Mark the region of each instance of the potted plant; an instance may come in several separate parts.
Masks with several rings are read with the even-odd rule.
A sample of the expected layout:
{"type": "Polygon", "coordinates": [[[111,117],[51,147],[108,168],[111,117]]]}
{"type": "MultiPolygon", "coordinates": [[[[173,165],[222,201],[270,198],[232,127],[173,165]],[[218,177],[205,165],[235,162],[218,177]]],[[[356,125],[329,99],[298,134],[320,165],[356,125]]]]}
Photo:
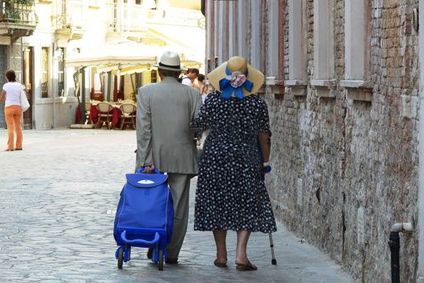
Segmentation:
{"type": "Polygon", "coordinates": [[[5,15],[5,19],[12,22],[15,22],[20,20],[20,14],[18,10],[10,9],[11,10],[6,10],[5,15]]]}

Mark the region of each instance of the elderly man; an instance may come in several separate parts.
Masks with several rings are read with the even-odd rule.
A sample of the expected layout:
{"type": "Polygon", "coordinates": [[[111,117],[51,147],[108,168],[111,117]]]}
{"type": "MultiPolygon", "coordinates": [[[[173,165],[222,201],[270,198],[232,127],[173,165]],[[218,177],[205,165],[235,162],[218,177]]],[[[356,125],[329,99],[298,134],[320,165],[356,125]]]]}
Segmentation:
{"type": "Polygon", "coordinates": [[[194,88],[181,84],[177,80],[182,70],[180,66],[180,59],[177,53],[168,51],[161,56],[160,61],[157,65],[161,82],[151,84],[141,87],[138,91],[137,126],[137,167],[145,166],[145,172],[151,172],[155,167],[164,172],[168,172],[168,181],[172,194],[174,206],[174,227],[172,240],[168,247],[168,256],[165,262],[169,264],[178,262],[178,256],[184,240],[187,228],[188,218],[189,195],[190,179],[198,173],[196,145],[194,141],[194,134],[190,128],[190,123],[201,106],[201,98],[198,92],[194,88]]]}

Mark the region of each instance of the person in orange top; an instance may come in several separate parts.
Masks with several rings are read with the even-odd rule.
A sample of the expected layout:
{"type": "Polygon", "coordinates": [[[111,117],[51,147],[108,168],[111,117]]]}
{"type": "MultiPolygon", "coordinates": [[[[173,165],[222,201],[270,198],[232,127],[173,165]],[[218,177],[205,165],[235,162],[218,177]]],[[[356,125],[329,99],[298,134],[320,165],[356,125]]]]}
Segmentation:
{"type": "Polygon", "coordinates": [[[5,101],[5,118],[8,131],[8,138],[7,147],[6,151],[22,150],[23,135],[22,132],[22,112],[20,96],[24,86],[16,81],[16,73],[12,70],[8,70],[5,75],[7,82],[3,85],[3,89],[0,94],[0,101],[5,101]],[[16,144],[15,141],[15,134],[16,136],[16,144]]]}

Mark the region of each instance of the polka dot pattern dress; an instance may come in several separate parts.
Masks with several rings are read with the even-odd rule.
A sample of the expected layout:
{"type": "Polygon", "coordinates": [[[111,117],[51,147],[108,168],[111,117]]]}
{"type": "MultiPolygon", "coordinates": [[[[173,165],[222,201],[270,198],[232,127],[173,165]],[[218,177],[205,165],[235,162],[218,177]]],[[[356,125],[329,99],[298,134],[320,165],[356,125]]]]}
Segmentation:
{"type": "Polygon", "coordinates": [[[241,100],[232,97],[228,100],[221,98],[219,91],[208,95],[193,123],[193,127],[205,130],[210,130],[205,142],[203,151],[199,164],[198,186],[196,193],[195,216],[194,229],[203,231],[222,230],[248,230],[254,232],[258,231],[268,233],[276,231],[276,225],[269,198],[261,173],[261,161],[258,134],[262,132],[270,132],[268,112],[265,101],[256,95],[250,95],[241,100]]]}

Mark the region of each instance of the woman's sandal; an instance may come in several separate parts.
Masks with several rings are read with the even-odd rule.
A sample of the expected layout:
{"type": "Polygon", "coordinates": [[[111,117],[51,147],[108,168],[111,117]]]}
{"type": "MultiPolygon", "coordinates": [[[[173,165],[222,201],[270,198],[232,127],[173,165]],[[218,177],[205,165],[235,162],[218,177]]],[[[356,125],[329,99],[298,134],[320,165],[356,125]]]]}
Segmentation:
{"type": "Polygon", "coordinates": [[[215,259],[214,264],[214,265],[218,267],[223,268],[227,267],[227,263],[225,262],[221,262],[217,259],[215,259]]]}
{"type": "Polygon", "coordinates": [[[249,262],[246,264],[244,264],[236,263],[236,270],[241,271],[253,271],[257,270],[257,267],[251,263],[249,262]]]}

